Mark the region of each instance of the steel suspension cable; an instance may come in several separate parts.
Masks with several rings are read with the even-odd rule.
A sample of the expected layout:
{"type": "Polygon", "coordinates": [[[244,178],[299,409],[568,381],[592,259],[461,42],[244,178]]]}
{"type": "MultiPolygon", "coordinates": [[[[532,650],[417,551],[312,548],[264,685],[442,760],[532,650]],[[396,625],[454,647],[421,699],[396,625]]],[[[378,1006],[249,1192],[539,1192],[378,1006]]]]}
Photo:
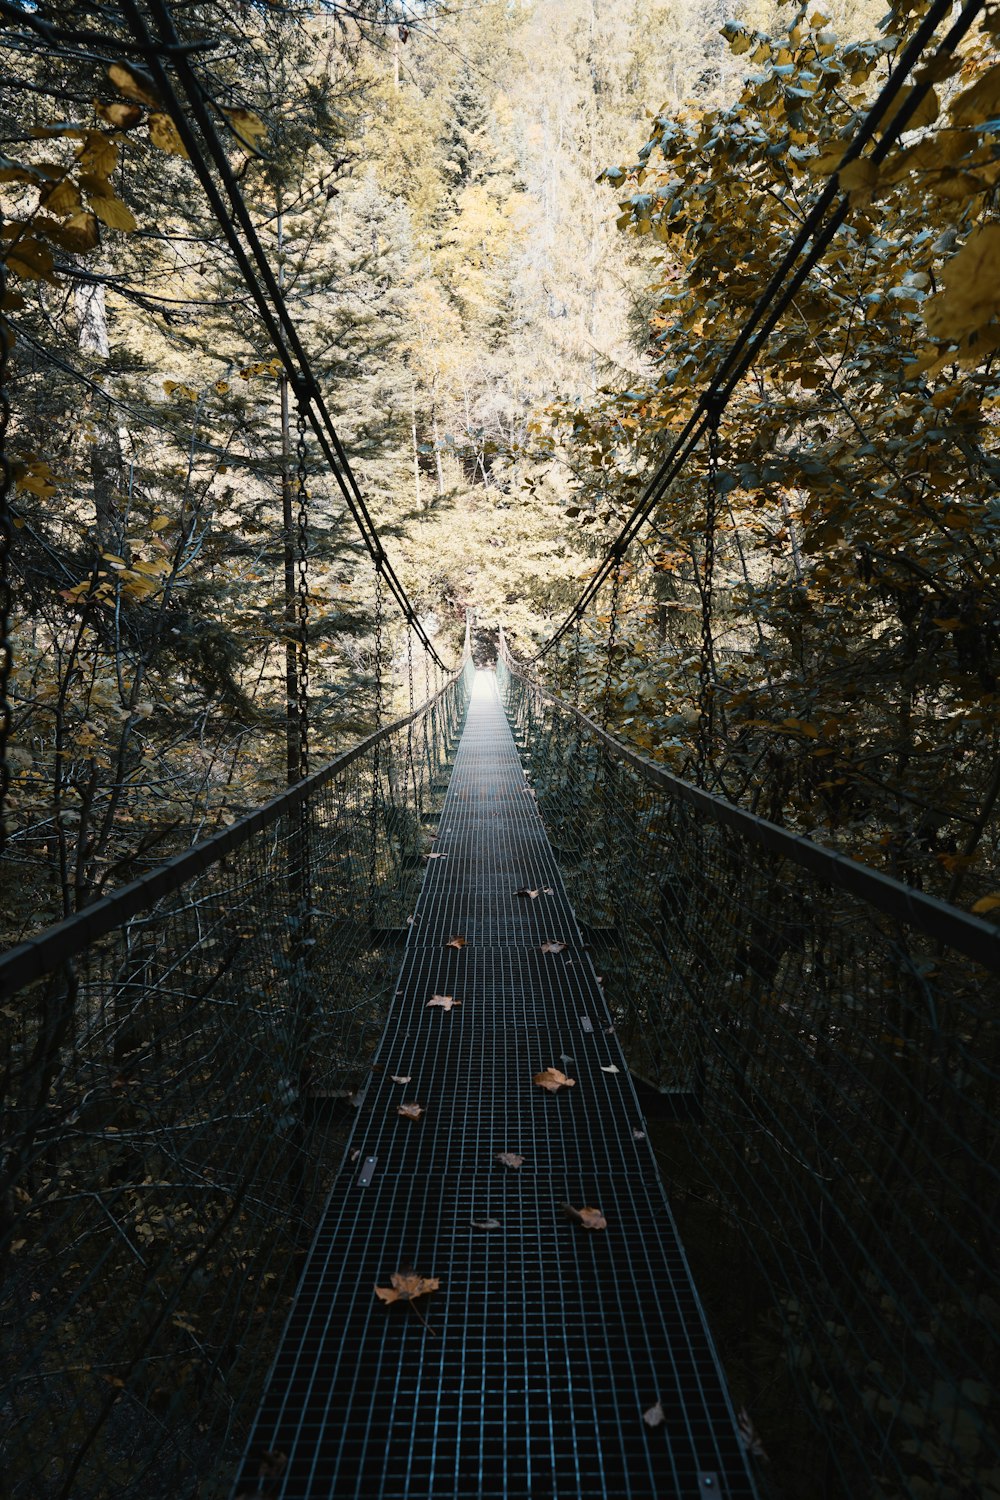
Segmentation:
{"type": "Polygon", "coordinates": [[[298,779],[302,781],[309,773],[309,646],[308,623],[309,601],[308,562],[307,426],[305,412],[300,404],[297,425],[297,575],[296,606],[297,639],[296,644],[297,668],[296,682],[298,733],[298,779]]]}
{"type": "Polygon", "coordinates": [[[10,413],[10,406],[6,383],[10,348],[10,333],[3,311],[6,298],[7,279],[5,262],[0,256],[0,853],[5,846],[6,812],[10,778],[7,750],[12,721],[12,710],[9,698],[13,653],[11,630],[12,600],[10,578],[10,562],[13,539],[13,524],[9,506],[9,495],[12,478],[12,468],[6,453],[6,439],[10,413]]]}
{"type": "MultiPolygon", "coordinates": [[[[647,483],[640,498],[571,612],[532,660],[540,661],[573,626],[574,614],[588,606],[682,469],[702,438],[713,410],[721,411],[756,360],[767,339],[846,218],[849,208],[849,196],[845,194],[824,226],[821,221],[840,190],[839,171],[859,157],[883,120],[887,124],[867,159],[878,165],[904,130],[933,85],[931,76],[917,82],[890,116],[903,87],[942,20],[953,9],[952,0],[934,1],[841,160],[744,324],[731,349],[669,451],[647,483]],[[809,252],[793,271],[806,246],[809,252]]],[[[967,0],[936,52],[936,57],[952,54],[984,8],[986,0],[967,0]]]]}
{"type": "Polygon", "coordinates": [[[176,30],[169,7],[161,0],[148,0],[162,36],[159,42],[151,33],[136,0],[123,0],[123,7],[138,48],[148,66],[268,332],[317,437],[335,479],[367,549],[404,616],[436,663],[446,671],[385,552],[293,321],[207,107],[203,89],[187,58],[187,51],[176,30]],[[199,140],[191,126],[161,54],[169,54],[205,146],[216,167],[231,207],[226,206],[199,140]],[[245,247],[232,221],[231,212],[239,224],[246,242],[245,247]]]}

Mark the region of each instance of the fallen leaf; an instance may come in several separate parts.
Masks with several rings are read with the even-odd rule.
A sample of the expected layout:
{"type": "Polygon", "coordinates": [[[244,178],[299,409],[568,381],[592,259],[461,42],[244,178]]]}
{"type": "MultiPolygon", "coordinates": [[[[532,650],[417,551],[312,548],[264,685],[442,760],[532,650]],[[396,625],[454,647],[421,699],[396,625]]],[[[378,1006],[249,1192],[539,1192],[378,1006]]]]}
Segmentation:
{"type": "Polygon", "coordinates": [[[391,1075],[391,1081],[395,1083],[404,1085],[412,1081],[411,1075],[391,1075]]]}
{"type": "Polygon", "coordinates": [[[376,1297],[389,1304],[401,1301],[412,1301],[438,1289],[440,1285],[439,1277],[423,1277],[411,1270],[393,1273],[390,1278],[391,1286],[387,1288],[375,1286],[376,1297]]]}
{"type": "Polygon", "coordinates": [[[576,1081],[557,1069],[551,1067],[541,1071],[535,1075],[533,1080],[535,1084],[551,1092],[556,1092],[563,1087],[573,1087],[576,1081]]]}
{"type": "Polygon", "coordinates": [[[559,940],[550,940],[540,944],[540,951],[553,954],[562,952],[568,946],[566,942],[559,940]]]}
{"type": "Polygon", "coordinates": [[[390,1279],[392,1285],[387,1288],[376,1285],[374,1290],[377,1298],[388,1304],[402,1302],[410,1305],[414,1313],[427,1329],[432,1332],[419,1310],[414,1304],[415,1300],[437,1290],[440,1285],[439,1277],[423,1277],[411,1270],[393,1273],[390,1279]]]}
{"type": "Polygon", "coordinates": [[[520,1168],[526,1158],[515,1152],[504,1152],[497,1153],[496,1159],[505,1166],[515,1169],[520,1168]]]}
{"type": "Polygon", "coordinates": [[[435,995],[427,1002],[427,1008],[434,1007],[439,1007],[449,1012],[454,1007],[461,1005],[461,1001],[456,1000],[453,996],[435,995]]]}
{"type": "Polygon", "coordinates": [[[543,888],[542,894],[549,895],[554,895],[555,893],[554,888],[543,888]]]}
{"type": "Polygon", "coordinates": [[[1000,893],[993,893],[977,900],[971,909],[974,914],[985,914],[1000,907],[1000,893]]]}
{"type": "Polygon", "coordinates": [[[415,1102],[413,1103],[404,1103],[397,1107],[397,1114],[409,1120],[418,1121],[425,1111],[423,1106],[415,1102]]]}
{"type": "Polygon", "coordinates": [[[618,1074],[620,1071],[616,1065],[611,1064],[606,1066],[602,1065],[600,1070],[609,1074],[618,1074]]]}
{"type": "Polygon", "coordinates": [[[350,1153],[350,1161],[355,1161],[359,1158],[361,1153],[359,1148],[353,1148],[350,1153]]]}
{"type": "Polygon", "coordinates": [[[653,1428],[657,1427],[663,1423],[665,1419],[665,1414],[662,1408],[661,1402],[658,1400],[655,1405],[643,1413],[643,1420],[649,1427],[653,1428]]]}
{"type": "Polygon", "coordinates": [[[432,851],[427,853],[424,857],[429,860],[432,859],[437,859],[447,857],[447,853],[432,851]]]}
{"type": "Polygon", "coordinates": [[[632,1132],[633,1139],[642,1140],[646,1139],[646,1134],[644,1131],[634,1128],[632,1132]]]}
{"type": "Polygon", "coordinates": [[[483,1230],[489,1230],[501,1227],[500,1221],[494,1218],[488,1218],[484,1220],[471,1220],[470,1222],[472,1227],[483,1230]]]}
{"type": "Polygon", "coordinates": [[[452,937],[446,942],[445,946],[449,948],[454,948],[460,950],[466,946],[466,940],[464,936],[458,935],[452,937]]]}
{"type": "Polygon", "coordinates": [[[585,1229],[593,1231],[600,1231],[607,1229],[607,1221],[600,1208],[590,1207],[584,1207],[577,1209],[567,1202],[562,1204],[562,1209],[566,1215],[585,1229]]]}
{"type": "Polygon", "coordinates": [[[514,894],[519,897],[527,897],[531,899],[537,899],[540,893],[539,889],[520,888],[514,894]]]}

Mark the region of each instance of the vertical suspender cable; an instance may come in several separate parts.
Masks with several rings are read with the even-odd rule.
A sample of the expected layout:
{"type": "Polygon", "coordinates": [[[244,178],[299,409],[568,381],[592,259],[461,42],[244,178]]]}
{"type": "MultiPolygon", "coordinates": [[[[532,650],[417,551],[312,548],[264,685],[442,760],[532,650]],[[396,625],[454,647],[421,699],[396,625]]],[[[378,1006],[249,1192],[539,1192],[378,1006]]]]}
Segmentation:
{"type": "Polygon", "coordinates": [[[0,257],[0,853],[4,850],[6,839],[6,813],[10,777],[7,750],[12,721],[12,710],[9,696],[13,654],[11,635],[12,598],[10,581],[13,526],[9,505],[9,499],[12,471],[6,452],[6,439],[10,413],[10,408],[6,382],[11,343],[10,332],[2,311],[5,300],[7,282],[6,265],[0,257]]]}

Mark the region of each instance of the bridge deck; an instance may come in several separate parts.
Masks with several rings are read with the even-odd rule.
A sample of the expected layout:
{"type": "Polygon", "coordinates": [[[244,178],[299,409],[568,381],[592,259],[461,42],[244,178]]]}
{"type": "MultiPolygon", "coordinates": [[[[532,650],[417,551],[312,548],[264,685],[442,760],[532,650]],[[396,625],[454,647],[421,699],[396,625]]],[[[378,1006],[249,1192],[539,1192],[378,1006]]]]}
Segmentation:
{"type": "Polygon", "coordinates": [[[501,708],[492,674],[480,672],[402,966],[395,1002],[348,1151],[310,1255],[252,1437],[239,1493],[286,1497],[579,1497],[752,1496],[753,1488],[720,1374],[618,1042],[501,708]],[[377,1301],[373,1289],[406,1268],[440,1280],[440,1289],[410,1307],[377,1301]],[[561,1211],[563,1202],[602,1209],[607,1230],[587,1231],[561,1211]],[[532,1082],[548,1066],[563,1070],[576,1084],[552,1094],[532,1082]],[[426,1113],[414,1123],[396,1113],[401,1102],[420,1102],[426,1113]],[[666,1420],[651,1428],[642,1417],[659,1400],[666,1420]],[[455,997],[456,1008],[427,1007],[434,994],[455,997]],[[500,1151],[525,1157],[518,1170],[497,1161],[500,1151]],[[568,943],[561,953],[539,951],[549,938],[568,943]],[[457,934],[467,939],[462,949],[445,946],[457,934]]]}

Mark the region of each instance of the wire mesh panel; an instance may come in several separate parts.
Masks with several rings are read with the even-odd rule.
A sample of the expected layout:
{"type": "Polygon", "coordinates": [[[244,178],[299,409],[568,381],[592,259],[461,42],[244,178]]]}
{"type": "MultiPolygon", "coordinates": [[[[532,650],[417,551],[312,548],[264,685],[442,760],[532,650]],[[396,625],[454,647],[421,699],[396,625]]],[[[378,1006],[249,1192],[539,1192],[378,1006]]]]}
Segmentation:
{"type": "Polygon", "coordinates": [[[584,948],[499,704],[492,674],[480,673],[387,1025],[344,1164],[311,1252],[236,1490],[242,1496],[524,1497],[753,1495],[743,1447],[595,971],[584,948]],[[408,1270],[441,1284],[418,1305],[385,1306],[374,1291],[408,1270]],[[599,1206],[608,1227],[590,1231],[565,1211],[599,1206]],[[549,1067],[574,1080],[553,1094],[532,1081],[549,1067]],[[658,1405],[663,1420],[653,1427],[643,1417],[658,1405]]]}
{"type": "Polygon", "coordinates": [[[4,1493],[13,1500],[211,1494],[215,1477],[232,1472],[330,1182],[351,1109],[384,1026],[398,955],[417,891],[468,694],[469,668],[410,720],[364,744],[242,824],[0,960],[2,995],[3,1156],[0,1195],[0,1330],[3,1375],[0,1414],[4,1493]]]}
{"type": "Polygon", "coordinates": [[[811,1451],[799,1463],[813,1494],[852,1497],[1000,1495],[1000,1433],[996,1413],[1000,1304],[997,1299],[1000,932],[692,788],[611,741],[599,728],[501,661],[499,672],[509,713],[523,744],[531,783],[567,879],[569,894],[599,953],[615,1024],[630,1064],[660,1095],[687,1097],[698,1127],[668,1149],[678,1189],[692,1194],[712,1228],[714,1256],[751,1270],[725,1282],[733,1348],[746,1363],[771,1349],[776,1367],[759,1384],[805,1413],[811,1451]]]}

